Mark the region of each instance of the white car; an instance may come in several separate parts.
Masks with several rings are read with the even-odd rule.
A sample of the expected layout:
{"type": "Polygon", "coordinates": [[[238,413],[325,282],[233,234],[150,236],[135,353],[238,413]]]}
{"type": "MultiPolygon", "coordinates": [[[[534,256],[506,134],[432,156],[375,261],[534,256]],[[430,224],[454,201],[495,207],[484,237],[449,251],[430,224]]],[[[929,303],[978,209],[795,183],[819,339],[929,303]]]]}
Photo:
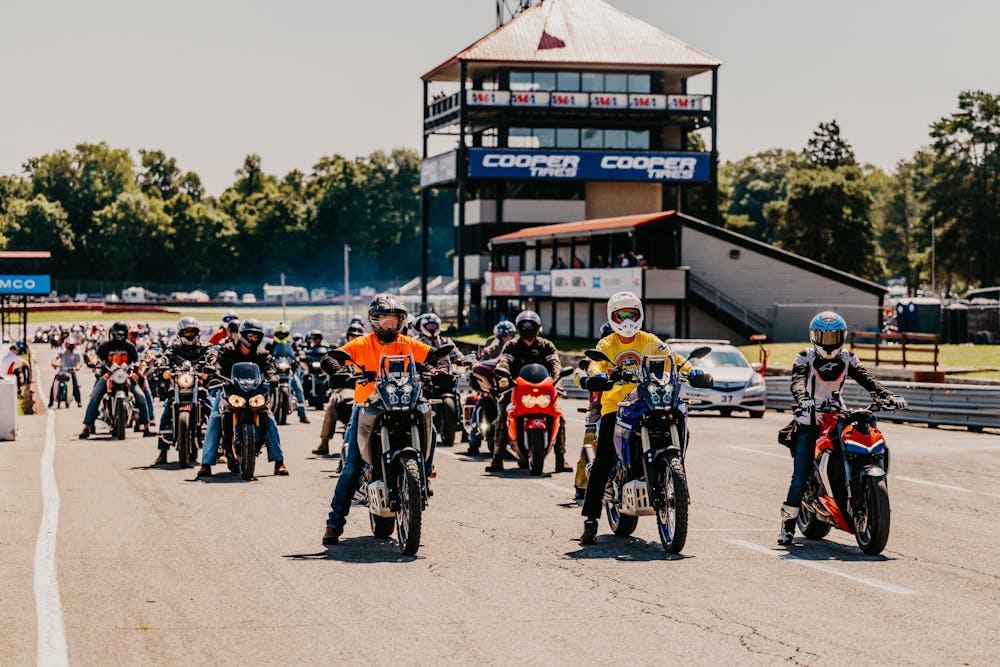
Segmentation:
{"type": "Polygon", "coordinates": [[[689,362],[692,367],[701,369],[713,376],[714,386],[709,389],[694,388],[686,383],[682,385],[681,395],[691,410],[717,410],[724,416],[729,416],[735,411],[746,411],[751,418],[762,418],[765,410],[766,386],[764,377],[747,360],[740,350],[725,340],[670,339],[669,344],[674,352],[684,357],[697,347],[708,346],[713,350],[707,355],[689,362]]]}

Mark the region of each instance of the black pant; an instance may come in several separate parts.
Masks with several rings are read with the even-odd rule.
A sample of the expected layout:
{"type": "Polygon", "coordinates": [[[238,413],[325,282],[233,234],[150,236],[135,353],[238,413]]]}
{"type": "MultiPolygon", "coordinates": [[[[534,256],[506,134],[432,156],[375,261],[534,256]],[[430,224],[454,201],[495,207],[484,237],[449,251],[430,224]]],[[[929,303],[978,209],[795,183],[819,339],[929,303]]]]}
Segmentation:
{"type": "Polygon", "coordinates": [[[585,499],[582,510],[582,515],[591,519],[596,519],[600,517],[604,499],[604,494],[608,479],[617,458],[613,440],[616,418],[615,411],[602,416],[599,422],[595,447],[595,456],[588,480],[585,499]]]}

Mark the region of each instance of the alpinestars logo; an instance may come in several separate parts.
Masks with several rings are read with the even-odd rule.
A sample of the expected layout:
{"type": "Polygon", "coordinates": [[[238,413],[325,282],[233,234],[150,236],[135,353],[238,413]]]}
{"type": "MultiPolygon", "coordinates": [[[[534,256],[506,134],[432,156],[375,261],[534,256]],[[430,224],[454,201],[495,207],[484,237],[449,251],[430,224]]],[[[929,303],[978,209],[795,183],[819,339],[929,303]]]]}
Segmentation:
{"type": "Polygon", "coordinates": [[[818,371],[822,373],[823,372],[832,371],[837,369],[839,365],[836,361],[831,361],[817,368],[818,371]]]}

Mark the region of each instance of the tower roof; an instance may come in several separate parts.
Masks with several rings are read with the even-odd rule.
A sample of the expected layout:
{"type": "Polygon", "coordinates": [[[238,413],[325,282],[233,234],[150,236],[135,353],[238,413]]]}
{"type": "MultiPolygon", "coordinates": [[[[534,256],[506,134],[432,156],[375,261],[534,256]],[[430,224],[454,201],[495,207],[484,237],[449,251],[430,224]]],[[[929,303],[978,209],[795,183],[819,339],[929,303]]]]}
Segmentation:
{"type": "Polygon", "coordinates": [[[657,68],[674,67],[691,69],[693,74],[718,66],[720,62],[711,56],[600,0],[544,0],[541,4],[533,6],[424,75],[424,81],[441,81],[458,80],[458,62],[520,64],[544,64],[550,66],[631,66],[657,68]]]}

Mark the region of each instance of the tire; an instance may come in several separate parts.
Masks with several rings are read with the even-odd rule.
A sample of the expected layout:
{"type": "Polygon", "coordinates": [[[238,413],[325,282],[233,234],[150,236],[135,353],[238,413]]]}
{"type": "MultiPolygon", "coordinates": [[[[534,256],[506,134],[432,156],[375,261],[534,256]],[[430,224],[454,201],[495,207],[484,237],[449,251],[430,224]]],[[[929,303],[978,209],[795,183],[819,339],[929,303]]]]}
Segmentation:
{"type": "Polygon", "coordinates": [[[864,516],[866,520],[862,523],[856,518],[855,533],[856,541],[863,552],[868,555],[877,555],[881,553],[888,540],[890,528],[890,507],[886,481],[884,477],[866,477],[863,493],[865,508],[864,516]]]}
{"type": "Polygon", "coordinates": [[[822,521],[817,518],[814,512],[804,506],[800,507],[797,522],[797,527],[806,539],[815,540],[821,540],[829,533],[832,527],[831,524],[822,521]]]}
{"type": "Polygon", "coordinates": [[[287,389],[283,387],[279,389],[275,403],[274,417],[277,424],[286,426],[290,403],[287,389]]]}
{"type": "Polygon", "coordinates": [[[400,548],[403,554],[410,556],[415,555],[419,547],[422,522],[422,503],[421,476],[417,461],[413,458],[406,458],[401,463],[398,480],[400,499],[400,508],[396,515],[395,520],[400,548]]]}
{"type": "Polygon", "coordinates": [[[59,407],[59,405],[65,403],[68,408],[68,400],[66,383],[60,382],[57,389],[56,406],[59,407]]]}
{"type": "Polygon", "coordinates": [[[688,527],[688,512],[690,499],[685,471],[683,462],[678,455],[672,455],[668,459],[660,474],[660,482],[667,499],[667,504],[665,508],[658,511],[656,517],[661,544],[668,553],[675,554],[680,553],[686,542],[688,527]]]}
{"type": "Polygon", "coordinates": [[[395,519],[392,517],[384,517],[373,514],[369,514],[372,532],[375,537],[380,539],[389,538],[392,534],[395,527],[395,519]]]}
{"type": "Polygon", "coordinates": [[[175,441],[178,457],[178,462],[179,468],[189,468],[194,454],[193,450],[192,435],[190,421],[190,413],[182,410],[178,415],[177,423],[175,426],[175,441]]]}
{"type": "Polygon", "coordinates": [[[543,469],[548,446],[548,431],[541,429],[532,429],[527,432],[529,463],[529,471],[532,476],[541,476],[543,469]]]}
{"type": "Polygon", "coordinates": [[[252,424],[242,424],[237,427],[239,434],[239,467],[242,479],[249,481],[254,479],[255,462],[257,453],[256,442],[258,434],[257,428],[252,424]]]}
{"type": "Polygon", "coordinates": [[[720,408],[720,415],[723,417],[727,417],[725,418],[731,417],[733,412],[731,408],[720,408]]]}
{"type": "Polygon", "coordinates": [[[755,419],[760,419],[764,417],[765,412],[763,411],[749,411],[748,414],[750,418],[755,419]]]}
{"type": "Polygon", "coordinates": [[[628,537],[634,532],[637,526],[639,517],[635,516],[621,514],[618,508],[612,502],[606,502],[605,505],[609,526],[615,536],[620,537],[628,537]]]}
{"type": "Polygon", "coordinates": [[[441,430],[439,441],[439,446],[446,447],[453,447],[457,428],[457,409],[454,397],[451,397],[442,399],[442,403],[436,406],[440,416],[441,430]]]}
{"type": "Polygon", "coordinates": [[[121,440],[125,440],[126,423],[128,418],[125,412],[124,399],[115,399],[113,406],[113,435],[114,439],[121,440]]]}

